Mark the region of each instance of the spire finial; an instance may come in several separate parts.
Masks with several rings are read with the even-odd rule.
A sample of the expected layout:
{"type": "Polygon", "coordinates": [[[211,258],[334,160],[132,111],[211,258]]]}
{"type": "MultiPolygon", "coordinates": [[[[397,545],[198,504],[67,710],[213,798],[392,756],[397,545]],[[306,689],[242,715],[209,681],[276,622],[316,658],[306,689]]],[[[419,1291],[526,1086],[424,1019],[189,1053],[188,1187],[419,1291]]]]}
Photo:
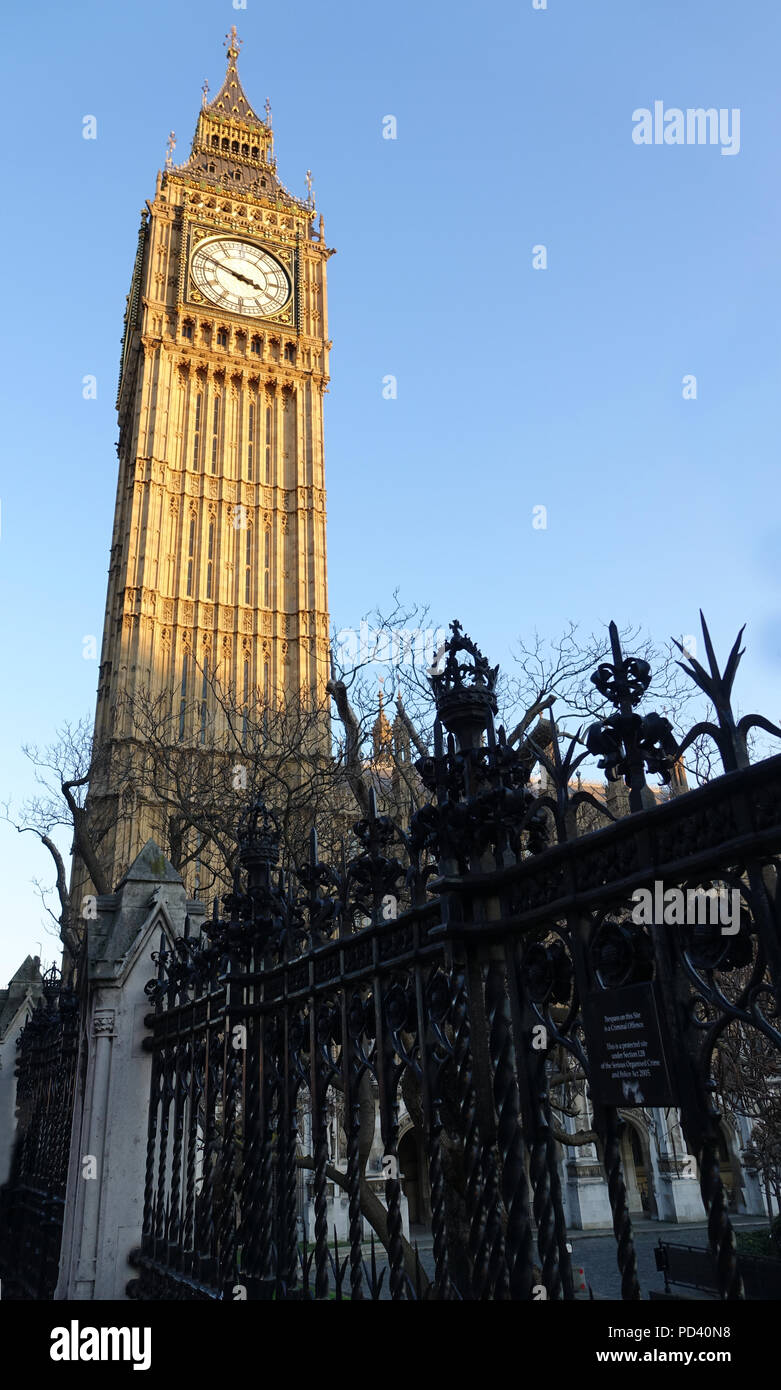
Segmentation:
{"type": "Polygon", "coordinates": [[[379,677],[379,705],[378,716],[373,725],[372,734],[374,757],[379,758],[385,757],[392,750],[392,730],[384,711],[384,678],[379,677]]]}
{"type": "Polygon", "coordinates": [[[306,171],[306,184],[308,192],[308,202],[310,206],[314,206],[314,199],[312,189],[313,182],[311,169],[306,171]]]}
{"type": "Polygon", "coordinates": [[[225,43],[227,47],[227,54],[229,61],[229,65],[235,64],[239,54],[239,50],[243,40],[238,39],[236,26],[234,24],[225,38],[225,43]]]}
{"type": "Polygon", "coordinates": [[[202,107],[206,108],[209,89],[209,85],[208,80],[204,80],[202,88],[202,107]]]}
{"type": "Polygon", "coordinates": [[[166,157],[165,166],[168,170],[172,167],[173,161],[173,152],[176,146],[176,139],[175,134],[172,130],[169,134],[166,147],[166,157]]]}
{"type": "Polygon", "coordinates": [[[272,113],[271,104],[268,96],[265,101],[265,105],[266,125],[270,128],[272,124],[272,113]]]}

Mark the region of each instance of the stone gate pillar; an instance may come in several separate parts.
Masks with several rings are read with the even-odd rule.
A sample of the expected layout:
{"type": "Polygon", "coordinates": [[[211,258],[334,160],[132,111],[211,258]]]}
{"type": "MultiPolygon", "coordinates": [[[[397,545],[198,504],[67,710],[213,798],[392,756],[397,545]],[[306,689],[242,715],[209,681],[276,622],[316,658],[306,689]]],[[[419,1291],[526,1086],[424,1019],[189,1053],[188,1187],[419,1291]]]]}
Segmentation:
{"type": "Polygon", "coordinates": [[[703,1205],[697,1169],[692,1157],[687,1153],[678,1111],[673,1108],[654,1108],[652,1112],[657,1140],[658,1194],[659,1220],[683,1223],[706,1222],[706,1215],[703,1205]]]}
{"type": "Polygon", "coordinates": [[[124,1299],[126,1284],[133,1274],[126,1257],[141,1238],[151,1055],[143,1049],[144,1018],[150,1007],[143,988],[156,972],[152,957],[164,935],[169,941],[183,932],[185,916],[190,913],[192,934],[197,936],[204,913],[203,903],[188,901],[182,880],[153,841],[149,840],[113,894],[96,898],[97,919],[88,921],[87,1000],[79,1056],[59,1277],[55,1298],[85,1300],[124,1299]]]}

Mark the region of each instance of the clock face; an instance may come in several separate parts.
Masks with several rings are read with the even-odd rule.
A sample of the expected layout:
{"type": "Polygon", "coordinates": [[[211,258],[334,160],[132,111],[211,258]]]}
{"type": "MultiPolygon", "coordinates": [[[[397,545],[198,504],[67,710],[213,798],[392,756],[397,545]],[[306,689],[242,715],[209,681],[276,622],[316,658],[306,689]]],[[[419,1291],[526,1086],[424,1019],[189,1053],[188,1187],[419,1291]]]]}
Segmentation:
{"type": "Polygon", "coordinates": [[[289,277],[279,262],[263,249],[252,243],[234,238],[216,238],[200,244],[194,252],[191,263],[191,274],[197,286],[208,300],[229,312],[252,317],[266,317],[279,311],[290,299],[291,289],[289,277]]]}

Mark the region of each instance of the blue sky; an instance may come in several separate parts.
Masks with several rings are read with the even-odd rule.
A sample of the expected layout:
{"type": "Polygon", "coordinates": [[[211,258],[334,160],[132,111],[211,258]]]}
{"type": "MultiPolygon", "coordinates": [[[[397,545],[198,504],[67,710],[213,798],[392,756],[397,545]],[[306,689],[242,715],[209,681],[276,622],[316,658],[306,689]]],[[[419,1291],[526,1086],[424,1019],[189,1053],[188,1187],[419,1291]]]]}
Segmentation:
{"type": "MultiPolygon", "coordinates": [[[[400,586],[405,599],[428,602],[437,621],[458,615],[494,660],[505,660],[518,635],[560,632],[571,618],[591,630],[609,620],[641,622],[657,639],[694,631],[702,605],[723,651],[744,621],[750,626],[737,697],[742,707],[781,717],[781,522],[778,515],[781,218],[779,208],[781,6],[774,0],[646,0],[549,0],[545,11],[524,0],[511,3],[267,4],[136,0],[129,6],[45,3],[6,15],[2,81],[7,132],[20,132],[5,148],[3,428],[0,634],[8,673],[0,688],[4,795],[20,800],[31,788],[21,742],[46,742],[60,721],[92,711],[98,665],[81,657],[83,636],[101,634],[116,477],[114,398],[122,320],[142,202],[152,197],[169,130],[177,132],[177,159],[187,157],[205,76],[215,92],[224,71],[223,35],[234,21],[244,42],[239,68],[250,101],[271,98],[280,175],[302,197],[309,167],[335,257],[328,263],[332,380],[326,416],[330,605],[336,627],[351,626],[400,586]],[[639,146],[632,142],[632,112],[659,99],[668,107],[740,108],[741,148],[733,158],[713,146],[639,146]],[[398,380],[398,399],[383,400],[382,381],[390,373],[398,380]],[[532,268],[532,247],[547,246],[548,270],[532,268]],[[98,119],[98,139],[81,139],[84,115],[98,119]],[[97,377],[97,400],[82,399],[84,375],[97,377]],[[397,117],[398,139],[382,140],[382,120],[397,117]],[[536,504],[548,508],[547,530],[531,527],[536,504]],[[697,400],[681,397],[686,374],[697,377],[697,400]]],[[[50,872],[42,849],[0,825],[4,920],[0,941],[0,984],[30,949],[55,957],[29,879],[50,872]]]]}

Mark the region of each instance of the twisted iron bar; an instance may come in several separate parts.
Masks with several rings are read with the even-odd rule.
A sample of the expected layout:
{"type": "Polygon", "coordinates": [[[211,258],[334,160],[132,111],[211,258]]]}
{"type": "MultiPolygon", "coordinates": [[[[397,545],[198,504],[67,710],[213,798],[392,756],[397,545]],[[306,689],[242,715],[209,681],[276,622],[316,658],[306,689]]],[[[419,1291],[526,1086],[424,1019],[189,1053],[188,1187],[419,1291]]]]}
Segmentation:
{"type": "Polygon", "coordinates": [[[329,1285],[328,1272],[328,1237],[326,1183],[326,1170],[328,1159],[327,1125],[324,1090],[319,1080],[317,1084],[321,1093],[314,1106],[316,1116],[313,1140],[313,1155],[315,1163],[313,1185],[315,1213],[315,1299],[322,1299],[327,1297],[329,1285]]]}
{"type": "MultiPolygon", "coordinates": [[[[389,1286],[392,1300],[402,1300],[406,1292],[402,1238],[403,1234],[403,1226],[401,1210],[401,1184],[398,1177],[391,1177],[386,1180],[387,1229],[388,1235],[387,1248],[389,1264],[389,1286]]],[[[385,1144],[385,1154],[396,1160],[396,1171],[398,1171],[397,1146],[398,1118],[398,1107],[394,1100],[390,1141],[385,1144]]]]}
{"type": "MultiPolygon", "coordinates": [[[[204,1043],[196,1042],[193,1047],[190,1089],[187,1143],[185,1209],[185,1219],[183,1235],[184,1250],[188,1256],[189,1273],[194,1273],[195,1249],[196,1162],[198,1129],[200,1102],[203,1091],[203,1076],[202,1071],[204,1051],[204,1043]]],[[[148,1152],[147,1165],[151,1157],[148,1152]]]]}
{"type": "Polygon", "coordinates": [[[439,1103],[435,1100],[432,1105],[428,1142],[428,1155],[431,1202],[431,1218],[435,1267],[434,1276],[434,1299],[447,1300],[452,1296],[447,1247],[447,1235],[445,1223],[445,1187],[442,1160],[441,1140],[442,1128],[439,1103]]]}
{"type": "Polygon", "coordinates": [[[211,1054],[217,1048],[217,1039],[213,1036],[207,1039],[206,1064],[204,1148],[203,1163],[203,1181],[201,1191],[201,1210],[200,1219],[197,1223],[198,1235],[198,1270],[200,1279],[206,1281],[213,1277],[212,1264],[215,1244],[214,1191],[216,1172],[216,1155],[215,1151],[217,1131],[216,1118],[216,1067],[211,1054]]]}
{"type": "Polygon", "coordinates": [[[550,1105],[546,1095],[544,1102],[547,1128],[547,1165],[550,1181],[551,1198],[553,1203],[555,1231],[558,1250],[558,1262],[561,1279],[563,1299],[574,1300],[574,1286],[570,1253],[568,1246],[566,1222],[563,1203],[558,1159],[557,1146],[551,1122],[550,1105]]]}
{"type": "MultiPolygon", "coordinates": [[[[349,1249],[351,1296],[353,1300],[363,1300],[363,1273],[361,1243],[362,1234],[360,1140],[360,1103],[356,1095],[351,1093],[347,1126],[347,1157],[346,1180],[348,1193],[349,1249]]],[[[356,1069],[353,1063],[354,1083],[357,1089],[356,1069]]]]}
{"type": "Polygon", "coordinates": [[[720,1174],[718,1140],[713,1132],[704,1139],[700,1162],[700,1183],[702,1197],[708,1219],[708,1237],[715,1262],[721,1299],[732,1301],[746,1298],[738,1263],[734,1230],[729,1217],[727,1197],[720,1174]]]}
{"type": "Polygon", "coordinates": [[[167,1210],[166,1195],[167,1157],[170,1108],[173,1092],[170,1075],[170,1049],[163,1049],[161,1061],[162,1076],[161,1087],[161,1118],[160,1116],[157,1197],[155,1221],[155,1249],[165,1241],[167,1233],[167,1210]]]}
{"type": "Polygon", "coordinates": [[[185,1104],[189,1083],[190,1053],[190,1045],[188,1040],[183,1048],[178,1048],[174,1076],[174,1126],[171,1171],[170,1209],[168,1243],[172,1259],[176,1263],[180,1254],[181,1220],[181,1196],[182,1154],[185,1116],[185,1104]]]}
{"type": "MultiPolygon", "coordinates": [[[[243,1271],[257,1278],[261,1243],[269,1241],[271,1216],[271,1193],[264,1182],[263,1163],[265,1106],[261,1090],[265,1085],[265,1078],[260,1075],[260,1050],[257,1029],[253,1027],[249,1033],[247,1051],[245,1143],[241,1175],[241,1192],[243,1271]]],[[[261,1279],[269,1273],[261,1258],[261,1279]]]]}
{"type": "Polygon", "coordinates": [[[482,1230],[485,1223],[485,1211],[482,1198],[481,1152],[477,1115],[477,1105],[473,1082],[473,1070],[467,994],[464,977],[459,968],[457,975],[457,988],[453,1006],[453,1023],[454,1037],[453,1056],[455,1065],[463,1147],[463,1160],[465,1180],[465,1202],[469,1224],[468,1250],[471,1269],[471,1291],[475,1300],[483,1297],[487,1272],[476,1266],[476,1254],[482,1243],[482,1230]]]}
{"type": "Polygon", "coordinates": [[[160,1054],[156,1051],[153,1055],[147,1130],[147,1147],[145,1169],[142,1230],[142,1246],[147,1253],[151,1253],[154,1232],[155,1162],[158,1120],[161,1101],[161,1091],[162,1079],[160,1067],[160,1054]]]}
{"type": "Polygon", "coordinates": [[[617,1260],[621,1278],[623,1301],[635,1301],[641,1298],[633,1233],[621,1167],[617,1110],[612,1107],[602,1107],[604,1138],[604,1164],[608,1185],[608,1192],[613,1220],[613,1229],[617,1244],[617,1260]]]}
{"type": "Polygon", "coordinates": [[[515,1068],[516,1061],[503,966],[494,963],[488,970],[486,981],[486,1010],[489,1026],[489,1045],[494,1071],[494,1100],[498,1118],[497,1141],[501,1157],[501,1188],[507,1220],[505,1246],[509,1296],[515,1298],[530,1298],[532,1283],[531,1245],[532,1241],[528,1187],[524,1159],[524,1141],[520,1119],[520,1097],[515,1068]]]}
{"type": "Polygon", "coordinates": [[[550,1162],[552,1155],[555,1163],[555,1156],[552,1152],[550,1128],[538,1106],[535,1118],[535,1129],[530,1148],[530,1175],[533,1191],[533,1205],[534,1217],[537,1228],[537,1242],[541,1265],[541,1279],[548,1299],[556,1300],[562,1297],[562,1286],[559,1265],[559,1248],[552,1191],[550,1162]]]}
{"type": "Polygon", "coordinates": [[[298,1084],[288,1084],[285,1095],[280,1097],[278,1112],[279,1121],[278,1204],[279,1215],[277,1260],[278,1274],[277,1286],[280,1290],[292,1288],[296,1283],[298,1264],[296,1198],[296,1157],[298,1141],[297,1103],[298,1084]]]}
{"type": "Polygon", "coordinates": [[[240,1063],[238,1053],[232,1048],[232,1041],[226,1027],[225,1045],[227,1054],[224,1069],[223,1133],[220,1155],[220,1168],[222,1177],[223,1195],[218,1236],[220,1282],[224,1290],[237,1279],[236,1258],[237,1231],[234,1201],[238,1194],[238,1184],[234,1179],[237,1154],[237,1117],[240,1063]]]}

